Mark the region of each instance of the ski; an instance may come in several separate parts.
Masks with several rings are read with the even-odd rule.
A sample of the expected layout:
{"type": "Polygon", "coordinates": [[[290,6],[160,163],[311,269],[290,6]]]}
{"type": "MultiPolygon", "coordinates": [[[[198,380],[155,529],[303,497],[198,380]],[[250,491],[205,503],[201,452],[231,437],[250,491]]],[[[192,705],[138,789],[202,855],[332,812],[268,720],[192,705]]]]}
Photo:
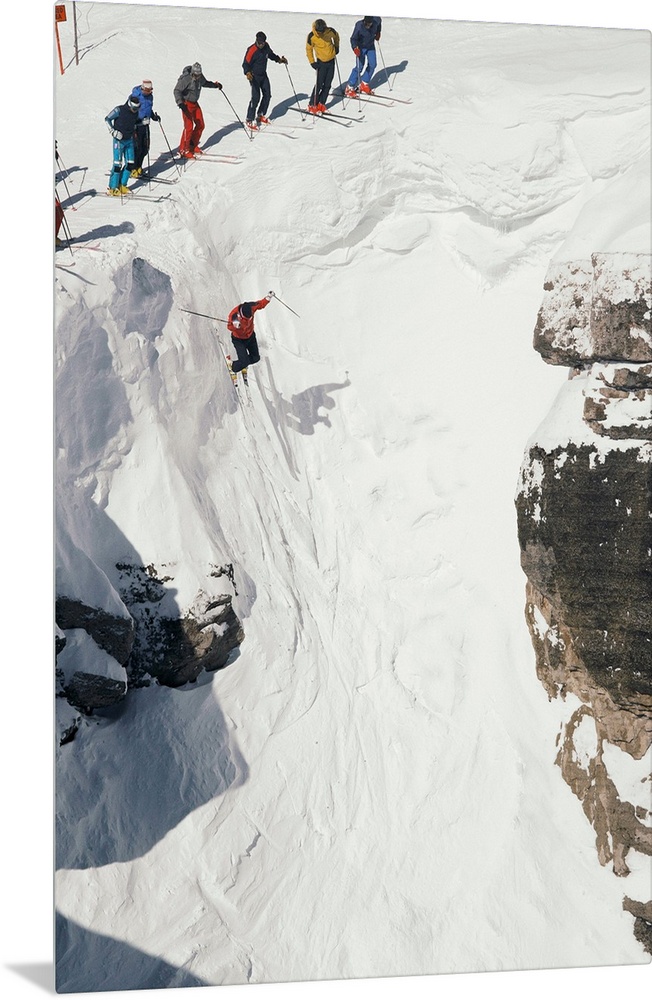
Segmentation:
{"type": "Polygon", "coordinates": [[[228,371],[240,406],[244,405],[242,393],[241,392],[237,373],[233,371],[231,355],[224,354],[228,371]]]}
{"type": "Polygon", "coordinates": [[[363,103],[371,103],[380,106],[388,107],[388,108],[393,106],[393,100],[379,99],[373,97],[361,96],[357,98],[349,98],[349,100],[357,100],[363,103]]]}
{"type": "MultiPolygon", "coordinates": [[[[121,204],[132,200],[143,200],[155,202],[160,202],[168,200],[171,196],[171,192],[160,195],[149,195],[137,193],[132,187],[127,194],[121,194],[119,199],[121,204]]],[[[119,198],[107,191],[107,197],[113,197],[116,201],[119,198]]]]}
{"type": "Polygon", "coordinates": [[[411,104],[413,103],[412,99],[402,99],[395,96],[392,92],[391,96],[384,97],[386,95],[375,94],[379,99],[384,100],[406,104],[411,104]]]}
{"type": "Polygon", "coordinates": [[[396,100],[400,103],[412,104],[412,99],[406,100],[383,95],[379,95],[375,93],[368,95],[361,93],[353,97],[346,97],[344,91],[332,91],[333,96],[339,97],[340,99],[350,101],[359,101],[369,103],[376,103],[382,106],[391,107],[396,100]]]}
{"type": "Polygon", "coordinates": [[[364,120],[364,114],[360,114],[357,116],[342,115],[342,114],[332,112],[327,109],[326,113],[321,113],[327,116],[347,120],[353,122],[360,121],[364,120]]]}
{"type": "Polygon", "coordinates": [[[251,393],[248,380],[248,371],[245,367],[241,372],[242,377],[245,388],[245,392],[247,399],[248,406],[252,404],[252,400],[251,393]]]}
{"type": "Polygon", "coordinates": [[[292,139],[296,139],[296,136],[288,132],[279,129],[271,122],[266,125],[258,126],[255,130],[247,126],[248,134],[253,138],[270,130],[270,134],[274,134],[292,139]]]}
{"type": "Polygon", "coordinates": [[[201,156],[195,158],[200,161],[205,160],[209,162],[218,162],[226,164],[236,165],[241,163],[244,161],[244,157],[230,157],[209,154],[201,156]]]}
{"type": "Polygon", "coordinates": [[[202,152],[195,156],[194,159],[200,161],[205,159],[216,160],[221,162],[234,163],[240,163],[245,158],[239,154],[227,154],[206,152],[202,152]]]}
{"type": "Polygon", "coordinates": [[[170,178],[149,177],[143,176],[137,179],[137,183],[142,184],[159,183],[157,184],[173,185],[179,182],[179,178],[169,179],[170,178]]]}
{"type": "MultiPolygon", "coordinates": [[[[328,114],[324,115],[320,113],[316,114],[309,113],[313,119],[329,120],[333,123],[346,127],[351,127],[353,123],[354,119],[347,121],[340,120],[339,118],[328,114]]],[[[290,107],[288,110],[292,110],[301,113],[299,108],[290,107]]]]}
{"type": "Polygon", "coordinates": [[[121,202],[128,202],[132,200],[140,200],[159,203],[169,200],[171,197],[171,192],[163,195],[149,195],[130,192],[128,195],[121,196],[121,202]]]}

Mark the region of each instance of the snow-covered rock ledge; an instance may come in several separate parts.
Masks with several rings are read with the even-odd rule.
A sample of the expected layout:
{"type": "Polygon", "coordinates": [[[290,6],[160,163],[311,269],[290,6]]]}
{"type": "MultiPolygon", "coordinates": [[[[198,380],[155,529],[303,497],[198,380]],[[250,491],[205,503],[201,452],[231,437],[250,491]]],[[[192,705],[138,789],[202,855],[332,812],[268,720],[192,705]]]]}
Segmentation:
{"type": "MultiPolygon", "coordinates": [[[[652,341],[650,337],[650,255],[595,253],[590,262],[558,263],[549,270],[533,343],[546,362],[572,368],[552,410],[530,442],[521,471],[516,500],[522,566],[527,577],[526,617],[536,655],[536,671],[550,697],[565,701],[556,761],[594,829],[600,864],[612,863],[615,874],[633,880],[650,869],[636,861],[636,854],[652,856],[652,813],[650,809],[650,749],[652,742],[652,610],[650,576],[652,545],[651,479],[652,465],[652,341]]],[[[635,935],[652,954],[652,905],[646,880],[640,879],[622,905],[635,917],[635,935]]]]}
{"type": "Polygon", "coordinates": [[[556,261],[551,264],[544,285],[544,296],[536,324],[534,340],[535,348],[547,362],[559,365],[579,366],[594,360],[644,362],[652,362],[651,308],[652,298],[649,255],[638,253],[593,253],[590,260],[556,261]]]}
{"type": "MultiPolygon", "coordinates": [[[[114,605],[119,602],[124,615],[61,594],[56,600],[56,621],[57,687],[59,696],[65,698],[69,705],[85,714],[117,704],[127,696],[129,690],[156,682],[171,687],[179,687],[198,678],[202,671],[212,672],[226,666],[234,649],[244,641],[243,626],[232,608],[232,594],[199,592],[191,607],[182,612],[170,613],[171,602],[166,584],[174,579],[151,567],[119,562],[116,566],[116,588],[110,587],[114,605]]],[[[69,742],[76,730],[69,713],[62,713],[61,742],[69,742]]],[[[209,576],[219,577],[225,574],[224,568],[214,568],[209,576]]],[[[107,580],[101,570],[95,567],[97,577],[107,580]]]]}

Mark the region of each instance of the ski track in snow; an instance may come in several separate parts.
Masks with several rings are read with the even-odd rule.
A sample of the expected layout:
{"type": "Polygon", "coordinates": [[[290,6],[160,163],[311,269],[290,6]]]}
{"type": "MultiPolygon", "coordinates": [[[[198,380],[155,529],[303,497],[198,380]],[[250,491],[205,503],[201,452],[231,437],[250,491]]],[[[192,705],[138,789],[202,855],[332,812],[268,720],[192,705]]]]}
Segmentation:
{"type": "MultiPolygon", "coordinates": [[[[246,155],[242,164],[192,163],[164,202],[117,203],[98,194],[69,218],[103,253],[58,253],[57,288],[61,505],[95,503],[128,554],[173,568],[169,600],[184,610],[204,584],[207,565],[233,562],[246,640],[229,668],[183,691],[138,691],[112,721],[90,720],[59,758],[60,866],[56,888],[58,910],[81,927],[126,943],[212,984],[643,961],[618,891],[597,863],[590,828],[552,763],[558,714],[538,684],[525,623],[513,500],[522,451],[566,374],[546,368],[530,347],[545,267],[593,191],[625,171],[647,107],[637,61],[645,44],[632,34],[627,66],[610,32],[548,36],[538,29],[494,28],[495,49],[470,25],[429,22],[426,40],[408,22],[388,19],[383,38],[406,63],[393,80],[397,93],[413,93],[413,106],[365,107],[365,119],[347,130],[320,123],[290,144],[281,136],[247,142],[218,91],[204,91],[205,139],[213,150],[246,155]],[[300,321],[276,301],[256,317],[262,361],[250,371],[250,400],[235,398],[215,335],[228,347],[224,325],[178,312],[180,307],[222,316],[239,301],[261,297],[271,287],[297,311],[300,321]],[[104,798],[85,812],[100,779],[104,798]],[[603,135],[613,125],[611,160],[603,135]],[[148,263],[135,277],[134,257],[148,263]]],[[[111,150],[102,117],[140,77],[143,50],[169,140],[179,139],[171,68],[196,55],[242,111],[247,100],[238,67],[213,54],[243,49],[252,25],[246,13],[147,8],[125,8],[117,31],[105,6],[83,4],[86,47],[79,69],[58,81],[57,135],[74,179],[100,190],[111,150]],[[89,107],[81,121],[73,103],[80,79],[88,87],[89,107]],[[107,94],[106,78],[123,78],[122,92],[107,94]]],[[[268,14],[270,44],[287,55],[304,89],[304,15],[268,14]]],[[[110,577],[116,543],[89,533],[86,550],[110,577]]],[[[274,109],[289,89],[280,68],[270,64],[274,109]]],[[[72,988],[94,973],[72,958],[64,966],[72,988]]],[[[165,151],[154,125],[152,149],[165,151]]]]}

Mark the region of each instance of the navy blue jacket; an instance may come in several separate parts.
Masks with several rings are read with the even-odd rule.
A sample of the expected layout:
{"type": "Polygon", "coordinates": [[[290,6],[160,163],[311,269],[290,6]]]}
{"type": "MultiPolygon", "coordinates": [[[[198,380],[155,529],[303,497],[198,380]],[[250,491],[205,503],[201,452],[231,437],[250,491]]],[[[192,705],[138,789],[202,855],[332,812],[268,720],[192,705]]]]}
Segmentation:
{"type": "Polygon", "coordinates": [[[260,48],[254,43],[247,49],[242,66],[244,74],[251,72],[254,78],[259,81],[263,80],[266,75],[268,58],[280,63],[280,57],[272,51],[268,43],[266,41],[264,46],[260,48]]]}
{"type": "Polygon", "coordinates": [[[125,105],[117,106],[105,117],[105,120],[110,127],[117,130],[121,133],[124,140],[133,138],[136,126],[139,120],[137,111],[132,111],[125,102],[125,105]]]}
{"type": "Polygon", "coordinates": [[[382,18],[373,16],[371,25],[368,29],[364,24],[362,19],[356,23],[350,40],[352,49],[358,48],[362,50],[370,50],[375,48],[374,43],[376,36],[380,34],[382,27],[382,18]]]}

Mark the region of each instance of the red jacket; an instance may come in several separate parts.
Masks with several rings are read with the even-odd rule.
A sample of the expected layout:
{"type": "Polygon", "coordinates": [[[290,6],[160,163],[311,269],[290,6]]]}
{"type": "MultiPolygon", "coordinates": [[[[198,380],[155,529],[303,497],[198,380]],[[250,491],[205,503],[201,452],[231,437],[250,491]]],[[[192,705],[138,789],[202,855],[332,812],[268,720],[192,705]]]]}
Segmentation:
{"type": "Polygon", "coordinates": [[[254,323],[253,316],[255,312],[266,307],[269,303],[270,299],[266,297],[256,302],[250,302],[252,316],[248,317],[243,316],[240,311],[242,307],[243,303],[235,307],[229,314],[227,322],[227,327],[234,338],[241,339],[247,339],[253,335],[254,331],[254,323]]]}

